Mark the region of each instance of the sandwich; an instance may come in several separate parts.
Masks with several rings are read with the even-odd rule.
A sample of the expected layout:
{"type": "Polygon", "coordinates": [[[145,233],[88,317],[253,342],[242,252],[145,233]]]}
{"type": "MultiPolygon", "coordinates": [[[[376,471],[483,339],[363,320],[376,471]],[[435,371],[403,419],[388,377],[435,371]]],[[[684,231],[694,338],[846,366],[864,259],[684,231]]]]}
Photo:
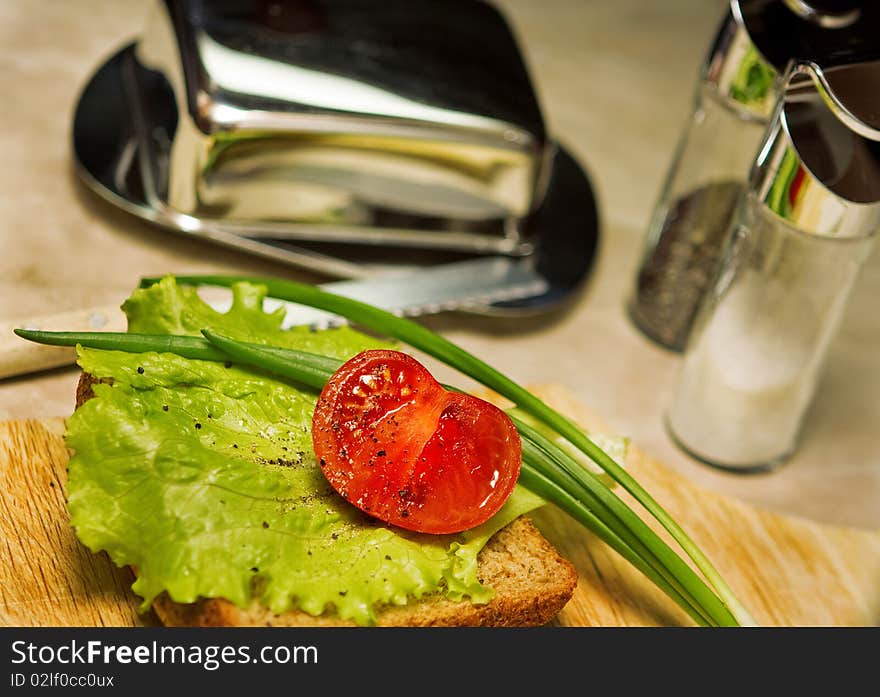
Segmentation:
{"type": "MultiPolygon", "coordinates": [[[[73,454],[69,466],[69,512],[78,538],[94,552],[105,551],[116,564],[133,568],[136,578],[133,589],[168,626],[538,626],[550,622],[572,597],[578,574],[529,521],[528,514],[546,502],[512,479],[503,499],[486,511],[475,511],[461,486],[434,507],[443,520],[448,508],[468,521],[450,529],[415,514],[435,504],[414,506],[412,486],[394,488],[396,518],[379,514],[381,500],[353,490],[358,477],[342,471],[334,480],[313,428],[325,394],[237,362],[201,360],[163,351],[133,352],[79,347],[80,380],[66,438],[73,454]]],[[[264,287],[246,283],[234,285],[232,309],[222,315],[203,302],[194,289],[169,279],[135,291],[123,305],[131,334],[199,336],[206,327],[253,344],[295,349],[347,361],[370,352],[388,356],[400,347],[347,327],[315,332],[306,327],[281,330],[282,314],[263,312],[264,287]]],[[[391,472],[391,445],[372,435],[371,455],[364,467],[391,472]]],[[[472,445],[473,438],[444,465],[454,469],[472,445]]],[[[442,397],[459,406],[459,397],[442,397]]]]}
{"type": "Polygon", "coordinates": [[[69,447],[68,507],[73,528],[84,546],[135,572],[132,590],[169,625],[245,625],[534,626],[549,622],[572,597],[578,575],[528,520],[529,514],[549,502],[590,531],[643,574],[701,626],[752,626],[753,618],[696,543],[624,467],[627,439],[589,432],[475,356],[420,325],[371,306],[309,286],[281,280],[218,276],[147,278],[124,304],[128,333],[15,331],[22,338],[44,344],[76,347],[83,374],[65,439],[69,447]],[[263,312],[266,295],[335,313],[423,352],[474,379],[507,401],[507,409],[437,382],[425,366],[394,343],[344,327],[325,332],[298,327],[282,331],[283,311],[263,312]],[[613,489],[619,483],[682,548],[694,569],[613,489]],[[220,314],[198,297],[201,284],[232,288],[232,309],[220,314]]]}

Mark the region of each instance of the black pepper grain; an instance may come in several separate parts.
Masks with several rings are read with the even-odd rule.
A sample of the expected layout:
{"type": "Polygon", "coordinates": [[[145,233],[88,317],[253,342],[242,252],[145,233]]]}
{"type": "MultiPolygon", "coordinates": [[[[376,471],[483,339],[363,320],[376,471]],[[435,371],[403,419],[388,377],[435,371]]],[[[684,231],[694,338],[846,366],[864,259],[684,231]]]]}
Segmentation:
{"type": "Polygon", "coordinates": [[[136,371],[140,374],[144,374],[145,371],[143,367],[139,366],[136,371]]]}

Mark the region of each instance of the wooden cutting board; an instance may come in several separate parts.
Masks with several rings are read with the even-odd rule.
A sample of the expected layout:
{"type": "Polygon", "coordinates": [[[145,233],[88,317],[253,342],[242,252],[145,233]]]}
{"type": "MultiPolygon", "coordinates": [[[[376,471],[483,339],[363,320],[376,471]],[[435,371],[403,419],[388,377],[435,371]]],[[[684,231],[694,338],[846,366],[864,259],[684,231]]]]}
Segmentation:
{"type": "MultiPolygon", "coordinates": [[[[832,527],[769,513],[701,489],[632,447],[626,466],[696,540],[761,626],[873,626],[880,623],[880,532],[832,527]]],[[[0,422],[0,534],[3,540],[3,564],[0,570],[0,624],[16,626],[128,626],[158,623],[153,615],[138,615],[138,598],[128,589],[133,580],[129,570],[115,568],[105,555],[93,555],[77,542],[69,525],[64,500],[67,454],[62,437],[64,421],[60,420],[0,422]]],[[[690,619],[649,582],[590,533],[550,505],[532,516],[542,531],[575,566],[581,576],[574,596],[555,622],[565,626],[653,626],[691,624],[690,619]]],[[[597,419],[564,388],[550,386],[537,390],[546,400],[587,427],[597,428],[597,419]]]]}

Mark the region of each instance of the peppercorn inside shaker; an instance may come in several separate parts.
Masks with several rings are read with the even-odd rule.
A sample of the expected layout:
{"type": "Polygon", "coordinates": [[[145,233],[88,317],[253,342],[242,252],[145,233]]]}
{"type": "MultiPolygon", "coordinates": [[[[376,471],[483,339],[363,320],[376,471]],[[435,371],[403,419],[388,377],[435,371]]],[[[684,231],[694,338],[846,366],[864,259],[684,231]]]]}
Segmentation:
{"type": "Polygon", "coordinates": [[[684,350],[699,304],[715,275],[728,234],[729,225],[776,98],[777,73],[754,46],[740,18],[731,10],[722,25],[708,57],[696,92],[693,109],[650,222],[628,309],[632,320],[643,333],[664,347],[677,351],[684,350]]]}

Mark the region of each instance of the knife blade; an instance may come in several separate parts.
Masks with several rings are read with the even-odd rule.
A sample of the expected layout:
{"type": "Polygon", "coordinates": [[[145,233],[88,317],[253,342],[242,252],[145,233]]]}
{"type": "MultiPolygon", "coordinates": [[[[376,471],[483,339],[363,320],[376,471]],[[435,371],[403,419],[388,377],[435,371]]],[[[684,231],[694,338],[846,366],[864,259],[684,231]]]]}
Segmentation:
{"type": "MultiPolygon", "coordinates": [[[[414,271],[404,271],[360,279],[336,281],[319,285],[323,290],[366,302],[401,316],[419,316],[528,297],[546,292],[548,282],[527,263],[506,257],[481,257],[414,271]]],[[[0,323],[0,379],[73,364],[75,360],[75,350],[37,344],[26,341],[13,334],[15,328],[40,329],[50,331],[126,331],[126,317],[118,306],[80,309],[46,316],[15,319],[0,323]]],[[[271,312],[281,307],[285,309],[284,330],[300,324],[320,328],[345,324],[344,318],[313,308],[273,298],[265,298],[264,311],[271,312]]],[[[217,312],[227,312],[231,306],[231,292],[227,289],[205,287],[199,294],[217,312]]]]}

